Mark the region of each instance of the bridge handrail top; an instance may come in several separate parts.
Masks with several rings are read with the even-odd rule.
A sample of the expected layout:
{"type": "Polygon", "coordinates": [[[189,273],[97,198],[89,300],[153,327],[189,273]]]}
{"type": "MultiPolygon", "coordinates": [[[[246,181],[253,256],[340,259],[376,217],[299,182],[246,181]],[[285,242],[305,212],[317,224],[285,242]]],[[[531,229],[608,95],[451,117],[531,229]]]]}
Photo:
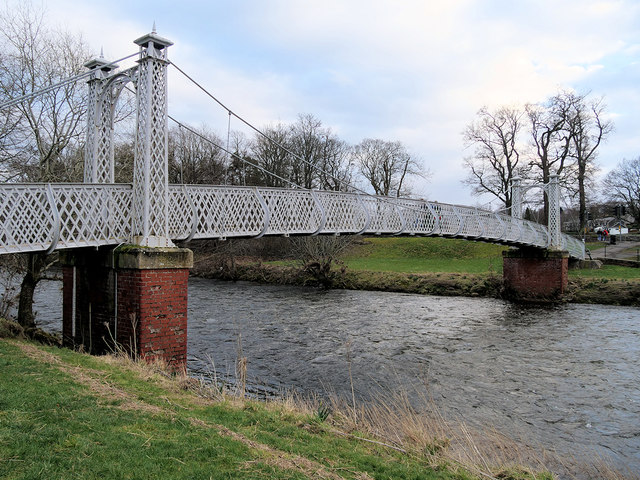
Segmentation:
{"type": "Polygon", "coordinates": [[[92,187],[102,187],[106,188],[113,187],[132,187],[132,183],[95,183],[73,182],[0,182],[0,188],[5,187],[34,187],[51,185],[53,187],[59,186],[66,187],[79,187],[83,188],[92,187]]]}
{"type": "MultiPolygon", "coordinates": [[[[479,213],[494,215],[499,215],[502,217],[510,217],[509,215],[468,205],[454,204],[418,198],[406,197],[396,197],[357,192],[348,192],[332,190],[321,190],[317,189],[277,187],[269,186],[222,185],[202,184],[188,184],[170,183],[168,187],[179,187],[213,189],[230,189],[251,190],[258,189],[264,191],[289,191],[312,192],[334,195],[351,195],[367,197],[378,199],[385,201],[410,202],[461,208],[477,211],[479,213]]],[[[4,182],[0,184],[0,189],[4,186],[11,187],[33,187],[51,185],[54,187],[58,186],[67,187],[77,187],[85,189],[93,187],[104,188],[123,187],[132,188],[132,183],[96,183],[74,182],[4,182]]]]}

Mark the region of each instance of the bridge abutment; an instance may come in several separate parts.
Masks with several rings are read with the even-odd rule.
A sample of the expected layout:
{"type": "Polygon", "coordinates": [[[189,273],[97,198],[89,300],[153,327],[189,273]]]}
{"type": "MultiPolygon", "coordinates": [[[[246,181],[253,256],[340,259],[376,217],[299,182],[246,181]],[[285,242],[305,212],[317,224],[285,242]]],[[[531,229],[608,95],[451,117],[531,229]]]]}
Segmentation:
{"type": "Polygon", "coordinates": [[[559,300],[568,285],[568,265],[569,253],[565,251],[529,249],[525,248],[503,251],[503,280],[506,294],[509,298],[526,301],[550,301],[559,300]]]}
{"type": "Polygon", "coordinates": [[[119,349],[137,357],[148,359],[162,359],[175,369],[183,369],[186,365],[187,351],[187,313],[188,275],[193,263],[193,256],[191,250],[178,248],[148,248],[130,245],[115,248],[71,250],[63,254],[63,338],[68,345],[79,346],[92,353],[100,354],[119,349]]]}

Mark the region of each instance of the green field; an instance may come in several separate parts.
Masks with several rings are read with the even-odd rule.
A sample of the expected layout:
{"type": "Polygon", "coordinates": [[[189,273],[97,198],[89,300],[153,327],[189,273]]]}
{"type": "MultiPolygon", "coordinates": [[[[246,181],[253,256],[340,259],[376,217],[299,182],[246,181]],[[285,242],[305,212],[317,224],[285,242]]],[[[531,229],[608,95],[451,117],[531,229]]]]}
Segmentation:
{"type": "Polygon", "coordinates": [[[486,243],[455,239],[412,237],[384,237],[374,238],[368,237],[350,249],[343,259],[344,263],[351,269],[356,270],[413,273],[429,272],[470,273],[502,273],[502,251],[508,247],[486,243]]]}
{"type": "MultiPolygon", "coordinates": [[[[349,269],[360,271],[415,273],[437,272],[442,273],[502,273],[502,251],[509,247],[499,245],[456,239],[449,239],[434,237],[366,237],[351,248],[342,259],[349,269]]],[[[569,273],[570,277],[583,278],[627,279],[640,279],[640,269],[610,265],[606,265],[599,269],[572,269],[569,273]]],[[[588,247],[602,248],[605,244],[599,243],[588,247]]]]}

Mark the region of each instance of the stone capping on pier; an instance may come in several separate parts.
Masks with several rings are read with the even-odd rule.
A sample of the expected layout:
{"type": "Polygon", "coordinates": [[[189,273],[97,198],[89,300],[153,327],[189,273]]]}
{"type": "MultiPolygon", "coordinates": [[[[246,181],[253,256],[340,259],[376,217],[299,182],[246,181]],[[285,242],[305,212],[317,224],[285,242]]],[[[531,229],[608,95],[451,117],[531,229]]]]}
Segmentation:
{"type": "Polygon", "coordinates": [[[185,268],[189,269],[193,267],[193,253],[190,249],[173,247],[154,248],[142,247],[135,245],[121,245],[113,251],[114,259],[114,265],[120,269],[180,269],[185,268]]]}

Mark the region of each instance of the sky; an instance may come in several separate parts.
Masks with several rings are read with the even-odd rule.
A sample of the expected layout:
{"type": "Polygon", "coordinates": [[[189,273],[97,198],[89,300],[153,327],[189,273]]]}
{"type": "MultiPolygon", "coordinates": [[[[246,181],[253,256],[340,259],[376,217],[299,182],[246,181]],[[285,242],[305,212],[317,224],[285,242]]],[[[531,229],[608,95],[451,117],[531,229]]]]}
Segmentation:
{"type": "MultiPolygon", "coordinates": [[[[474,197],[461,181],[466,175],[462,160],[474,152],[463,143],[462,132],[483,106],[493,108],[541,102],[563,89],[603,98],[615,129],[599,152],[600,175],[604,175],[623,159],[640,156],[640,0],[220,0],[139,2],[135,0],[43,0],[33,6],[45,8],[48,24],[81,34],[92,50],[113,61],[138,50],[132,41],[156,28],[158,34],[174,42],[168,57],[236,113],[257,126],[295,122],[299,114],[312,114],[342,139],[354,145],[368,137],[403,142],[411,154],[432,174],[429,182],[417,181],[413,186],[416,196],[447,203],[483,206],[491,197],[474,197]]],[[[226,138],[228,114],[172,70],[169,77],[169,114],[193,126],[207,125],[226,138]]],[[[230,129],[244,130],[236,119],[230,129]]]]}

